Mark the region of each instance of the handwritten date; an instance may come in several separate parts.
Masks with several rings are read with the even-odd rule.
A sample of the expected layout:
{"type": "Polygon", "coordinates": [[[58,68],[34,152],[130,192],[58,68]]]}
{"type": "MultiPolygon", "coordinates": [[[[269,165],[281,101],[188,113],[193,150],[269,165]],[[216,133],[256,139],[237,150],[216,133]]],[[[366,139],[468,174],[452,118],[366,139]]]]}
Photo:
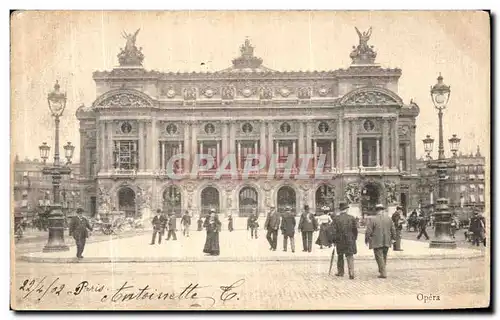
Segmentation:
{"type": "Polygon", "coordinates": [[[132,301],[186,301],[193,307],[213,307],[218,301],[225,303],[234,300],[239,300],[239,293],[234,290],[243,285],[245,280],[241,279],[229,285],[224,285],[219,287],[215,294],[209,294],[210,290],[210,286],[202,286],[197,283],[192,283],[178,290],[168,291],[164,291],[153,288],[148,284],[141,286],[136,286],[126,281],[116,289],[114,289],[102,284],[93,284],[88,281],[82,281],[75,286],[71,286],[61,282],[60,277],[51,280],[44,277],[40,279],[25,279],[19,289],[23,294],[23,299],[34,299],[38,302],[50,296],[62,296],[65,294],[69,296],[98,295],[101,303],[117,304],[132,301]]]}

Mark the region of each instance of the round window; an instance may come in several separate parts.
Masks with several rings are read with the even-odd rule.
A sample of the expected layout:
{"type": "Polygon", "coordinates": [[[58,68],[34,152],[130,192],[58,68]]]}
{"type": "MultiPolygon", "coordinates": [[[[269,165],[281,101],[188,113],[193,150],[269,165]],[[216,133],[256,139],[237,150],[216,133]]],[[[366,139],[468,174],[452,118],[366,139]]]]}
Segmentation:
{"type": "Polygon", "coordinates": [[[328,132],[329,128],[328,124],[325,122],[321,122],[318,126],[318,130],[323,133],[328,132]]]}
{"type": "Polygon", "coordinates": [[[215,128],[213,124],[210,123],[206,125],[205,128],[205,132],[208,134],[213,134],[215,132],[215,128]]]}
{"type": "Polygon", "coordinates": [[[242,128],[243,132],[246,133],[251,133],[253,130],[253,128],[251,124],[249,123],[245,123],[242,128]]]}
{"type": "Polygon", "coordinates": [[[121,132],[125,134],[127,134],[131,132],[132,128],[131,124],[128,122],[124,122],[123,124],[122,122],[121,128],[121,132]]]}
{"type": "Polygon", "coordinates": [[[167,133],[170,135],[176,134],[177,132],[177,126],[174,124],[168,124],[166,128],[167,133]]]}
{"type": "Polygon", "coordinates": [[[366,131],[370,131],[374,130],[375,126],[373,122],[371,120],[367,120],[365,121],[363,126],[366,131]]]}

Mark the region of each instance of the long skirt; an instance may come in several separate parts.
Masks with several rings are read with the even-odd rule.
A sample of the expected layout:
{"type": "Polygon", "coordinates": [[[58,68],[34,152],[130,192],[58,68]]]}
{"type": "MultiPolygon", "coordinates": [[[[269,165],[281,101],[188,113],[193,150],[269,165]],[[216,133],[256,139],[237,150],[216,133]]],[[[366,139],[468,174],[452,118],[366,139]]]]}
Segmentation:
{"type": "Polygon", "coordinates": [[[205,243],[204,247],[203,252],[212,255],[218,255],[220,254],[219,241],[219,233],[217,232],[207,232],[206,242],[205,243]]]}
{"type": "Polygon", "coordinates": [[[329,226],[327,223],[323,223],[322,225],[321,223],[319,234],[317,239],[315,243],[318,245],[323,246],[329,246],[331,245],[330,238],[330,234],[329,226]]]}
{"type": "Polygon", "coordinates": [[[203,229],[203,222],[199,221],[197,227],[197,231],[202,231],[203,229]]]}
{"type": "Polygon", "coordinates": [[[234,229],[233,228],[233,221],[232,220],[228,222],[228,229],[231,233],[234,229]]]}

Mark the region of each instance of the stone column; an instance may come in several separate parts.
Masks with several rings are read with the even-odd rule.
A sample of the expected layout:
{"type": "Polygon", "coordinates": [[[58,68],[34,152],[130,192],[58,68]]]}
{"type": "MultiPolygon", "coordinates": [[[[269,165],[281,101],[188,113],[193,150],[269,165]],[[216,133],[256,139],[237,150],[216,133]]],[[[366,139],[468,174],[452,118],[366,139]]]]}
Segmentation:
{"type": "Polygon", "coordinates": [[[197,137],[198,123],[195,121],[191,123],[191,151],[190,160],[191,166],[194,166],[195,164],[196,156],[194,156],[198,153],[197,150],[197,137]]]}
{"type": "Polygon", "coordinates": [[[230,129],[229,148],[229,153],[234,154],[235,154],[236,140],[235,142],[236,136],[236,123],[232,122],[230,124],[230,129]]]}
{"type": "Polygon", "coordinates": [[[390,151],[389,142],[389,131],[387,118],[383,118],[382,135],[382,163],[383,167],[388,168],[390,167],[389,158],[389,149],[390,151]]]}
{"type": "Polygon", "coordinates": [[[331,156],[330,163],[330,168],[333,172],[333,170],[335,167],[335,160],[334,149],[335,143],[334,145],[334,140],[331,140],[330,147],[330,158],[331,156]]]}
{"type": "Polygon", "coordinates": [[[342,155],[345,161],[344,164],[344,169],[352,170],[351,159],[351,144],[352,140],[351,133],[351,127],[352,127],[350,119],[346,119],[346,121],[344,125],[344,134],[342,144],[344,148],[343,149],[343,155],[342,155]]]}
{"type": "Polygon", "coordinates": [[[273,124],[270,122],[267,123],[268,133],[268,149],[267,151],[268,157],[269,160],[274,152],[275,152],[273,142],[273,124]]]}
{"type": "Polygon", "coordinates": [[[304,142],[305,144],[304,133],[304,122],[299,121],[298,123],[299,127],[298,140],[298,149],[299,155],[301,155],[305,153],[304,142]]]}
{"type": "MultiPolygon", "coordinates": [[[[356,120],[352,119],[351,122],[351,127],[352,141],[351,145],[353,146],[351,149],[351,154],[352,152],[351,159],[351,164],[352,168],[356,168],[358,166],[358,152],[356,148],[358,138],[357,135],[357,131],[356,124],[357,126],[356,120]]],[[[359,157],[361,157],[360,153],[359,157]]]]}
{"type": "Polygon", "coordinates": [[[292,143],[292,147],[293,161],[292,167],[296,167],[296,162],[297,158],[296,153],[296,143],[295,139],[292,143]]]}
{"type": "Polygon", "coordinates": [[[412,174],[416,174],[417,173],[416,164],[416,145],[415,135],[416,125],[412,125],[410,130],[411,134],[410,136],[411,150],[410,158],[411,168],[411,172],[412,174]]]}
{"type": "Polygon", "coordinates": [[[318,157],[317,156],[317,140],[314,140],[313,145],[313,168],[311,169],[315,170],[317,166],[318,157]]]}
{"type": "Polygon", "coordinates": [[[363,167],[363,161],[362,163],[363,156],[362,158],[363,144],[363,139],[359,139],[359,147],[358,156],[359,160],[358,165],[359,167],[363,167]]]}
{"type": "Polygon", "coordinates": [[[225,120],[223,121],[222,122],[222,138],[221,136],[222,142],[222,156],[225,157],[228,153],[228,134],[229,136],[228,129],[228,122],[229,121],[225,120]]]}
{"type": "Polygon", "coordinates": [[[99,163],[99,167],[98,171],[105,171],[106,150],[105,137],[105,121],[100,121],[99,124],[99,128],[100,132],[99,137],[100,156],[99,163]]]}
{"type": "Polygon", "coordinates": [[[344,147],[346,140],[345,141],[344,130],[344,121],[340,115],[339,118],[337,122],[337,137],[336,141],[337,161],[337,168],[339,168],[343,173],[344,167],[344,147]]]}
{"type": "Polygon", "coordinates": [[[139,141],[138,146],[139,166],[138,171],[144,171],[144,165],[145,161],[144,152],[145,147],[144,130],[144,122],[139,120],[138,125],[139,141]]]}
{"type": "Polygon", "coordinates": [[[312,123],[311,121],[307,121],[306,124],[306,151],[309,155],[312,151],[312,123]]]}
{"type": "Polygon", "coordinates": [[[260,122],[260,143],[259,141],[260,146],[260,150],[257,151],[257,149],[255,152],[265,156],[266,156],[267,159],[266,147],[267,143],[266,142],[266,124],[262,119],[260,122]]]}
{"type": "MultiPolygon", "coordinates": [[[[177,154],[180,154],[178,155],[182,154],[182,142],[179,142],[178,145],[178,150],[177,154]]],[[[183,168],[183,164],[182,161],[179,161],[179,168],[182,173],[183,168]]]]}
{"type": "Polygon", "coordinates": [[[157,129],[156,124],[157,126],[157,121],[154,119],[152,119],[150,133],[152,138],[152,142],[150,144],[149,154],[151,166],[151,170],[157,170],[158,168],[157,159],[158,161],[158,136],[157,129]]]}
{"type": "Polygon", "coordinates": [[[106,171],[110,171],[113,167],[113,159],[114,155],[113,154],[113,123],[114,122],[110,121],[106,123],[107,129],[107,154],[108,152],[106,159],[106,171]]]}
{"type": "Polygon", "coordinates": [[[379,167],[380,167],[380,138],[377,138],[376,143],[376,166],[379,167]]]}
{"type": "Polygon", "coordinates": [[[406,167],[406,171],[409,172],[411,171],[411,158],[410,160],[411,155],[411,151],[410,144],[405,144],[405,157],[406,167]]]}
{"type": "Polygon", "coordinates": [[[241,164],[241,143],[239,140],[237,143],[237,169],[240,170],[242,169],[241,164]]]}
{"type": "MultiPolygon", "coordinates": [[[[190,128],[189,123],[185,122],[183,123],[184,129],[184,138],[183,153],[188,154],[190,158],[192,156],[190,144],[190,128]]],[[[183,161],[183,169],[186,171],[190,171],[190,167],[189,166],[190,164],[189,159],[184,158],[183,161]]]]}
{"type": "Polygon", "coordinates": [[[398,125],[398,119],[396,118],[392,120],[393,126],[393,130],[392,134],[394,146],[393,145],[394,151],[394,158],[393,156],[394,162],[394,168],[398,168],[399,166],[399,144],[398,125]]]}
{"type": "Polygon", "coordinates": [[[221,163],[221,158],[220,149],[221,141],[219,140],[217,141],[216,150],[216,156],[215,167],[218,168],[220,163],[221,163]]]}

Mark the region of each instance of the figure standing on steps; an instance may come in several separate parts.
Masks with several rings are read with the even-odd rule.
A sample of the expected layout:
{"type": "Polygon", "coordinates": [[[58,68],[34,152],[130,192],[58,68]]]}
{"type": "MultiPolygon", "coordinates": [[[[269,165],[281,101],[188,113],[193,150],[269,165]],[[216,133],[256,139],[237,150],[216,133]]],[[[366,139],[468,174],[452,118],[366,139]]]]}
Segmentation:
{"type": "Polygon", "coordinates": [[[83,209],[81,208],[76,209],[77,216],[73,217],[69,226],[69,235],[75,239],[77,250],[76,257],[81,260],[83,257],[82,255],[85,247],[86,239],[90,236],[88,231],[92,231],[92,227],[87,219],[83,215],[83,209]]]}

